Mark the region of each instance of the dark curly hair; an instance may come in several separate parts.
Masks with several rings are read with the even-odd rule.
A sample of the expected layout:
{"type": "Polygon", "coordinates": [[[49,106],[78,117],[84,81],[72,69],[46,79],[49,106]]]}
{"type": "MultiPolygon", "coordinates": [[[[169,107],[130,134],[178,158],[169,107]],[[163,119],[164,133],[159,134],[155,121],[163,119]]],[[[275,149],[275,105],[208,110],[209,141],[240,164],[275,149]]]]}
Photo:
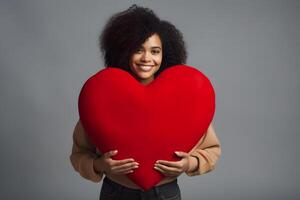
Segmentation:
{"type": "Polygon", "coordinates": [[[116,67],[131,72],[129,65],[131,55],[151,36],[156,33],[158,34],[161,40],[163,49],[162,62],[159,70],[155,73],[155,77],[166,68],[179,64],[185,64],[187,56],[185,45],[182,34],[172,23],[164,20],[160,20],[158,16],[150,9],[135,5],[134,4],[126,10],[115,14],[108,20],[102,32],[99,37],[99,44],[106,67],[116,67]]]}

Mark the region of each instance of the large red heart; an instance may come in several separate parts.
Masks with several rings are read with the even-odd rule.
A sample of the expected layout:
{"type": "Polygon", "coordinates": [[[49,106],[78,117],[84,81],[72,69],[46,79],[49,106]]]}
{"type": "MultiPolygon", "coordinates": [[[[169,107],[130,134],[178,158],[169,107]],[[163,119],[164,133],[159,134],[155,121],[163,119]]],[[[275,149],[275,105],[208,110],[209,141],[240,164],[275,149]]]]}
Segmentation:
{"type": "Polygon", "coordinates": [[[134,172],[127,176],[143,189],[148,190],[164,178],[164,175],[154,169],[155,160],[162,160],[177,161],[181,159],[174,154],[174,151],[180,151],[189,152],[197,143],[206,131],[213,117],[215,110],[215,94],[212,85],[207,77],[203,73],[192,67],[184,65],[177,65],[166,69],[148,85],[144,85],[139,82],[129,73],[118,68],[106,68],[98,72],[87,80],[83,86],[79,96],[79,111],[80,119],[88,135],[101,152],[106,152],[111,150],[118,149],[118,154],[112,159],[117,159],[134,158],[140,165],[134,172]]]}

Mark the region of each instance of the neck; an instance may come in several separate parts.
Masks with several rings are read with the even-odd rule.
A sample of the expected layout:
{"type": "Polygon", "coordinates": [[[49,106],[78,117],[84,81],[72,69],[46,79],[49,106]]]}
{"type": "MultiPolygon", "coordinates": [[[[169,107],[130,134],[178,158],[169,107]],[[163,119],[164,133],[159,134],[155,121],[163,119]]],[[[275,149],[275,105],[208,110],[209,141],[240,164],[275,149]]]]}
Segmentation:
{"type": "Polygon", "coordinates": [[[144,85],[147,85],[151,83],[154,79],[154,77],[152,77],[148,79],[139,79],[139,82],[144,85]]]}

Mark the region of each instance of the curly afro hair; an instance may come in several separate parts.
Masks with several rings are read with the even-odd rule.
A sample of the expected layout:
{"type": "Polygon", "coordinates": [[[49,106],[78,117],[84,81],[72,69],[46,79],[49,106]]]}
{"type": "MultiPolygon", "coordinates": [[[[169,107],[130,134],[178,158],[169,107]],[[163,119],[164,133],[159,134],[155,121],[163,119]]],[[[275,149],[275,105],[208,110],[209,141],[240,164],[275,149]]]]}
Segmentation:
{"type": "Polygon", "coordinates": [[[156,33],[158,34],[162,42],[163,54],[163,58],[162,63],[159,69],[155,74],[155,77],[166,68],[179,64],[185,64],[187,56],[185,45],[182,34],[173,24],[167,21],[158,19],[160,18],[150,9],[138,6],[134,4],[126,10],[115,14],[108,20],[102,32],[99,37],[99,44],[106,67],[116,67],[131,72],[129,65],[131,55],[151,36],[156,33]]]}

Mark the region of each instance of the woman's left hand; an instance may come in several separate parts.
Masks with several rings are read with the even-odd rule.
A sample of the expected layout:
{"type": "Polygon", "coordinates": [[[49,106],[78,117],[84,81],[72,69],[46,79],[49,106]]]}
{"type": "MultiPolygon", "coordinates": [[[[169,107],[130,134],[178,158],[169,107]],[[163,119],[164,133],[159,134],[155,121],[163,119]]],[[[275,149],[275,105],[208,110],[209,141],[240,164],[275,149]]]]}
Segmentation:
{"type": "Polygon", "coordinates": [[[158,160],[156,161],[154,169],[158,170],[159,171],[165,175],[175,177],[173,176],[178,176],[182,173],[187,171],[189,169],[190,165],[190,156],[188,153],[184,152],[175,152],[177,156],[181,157],[183,158],[179,161],[175,161],[158,160]]]}

